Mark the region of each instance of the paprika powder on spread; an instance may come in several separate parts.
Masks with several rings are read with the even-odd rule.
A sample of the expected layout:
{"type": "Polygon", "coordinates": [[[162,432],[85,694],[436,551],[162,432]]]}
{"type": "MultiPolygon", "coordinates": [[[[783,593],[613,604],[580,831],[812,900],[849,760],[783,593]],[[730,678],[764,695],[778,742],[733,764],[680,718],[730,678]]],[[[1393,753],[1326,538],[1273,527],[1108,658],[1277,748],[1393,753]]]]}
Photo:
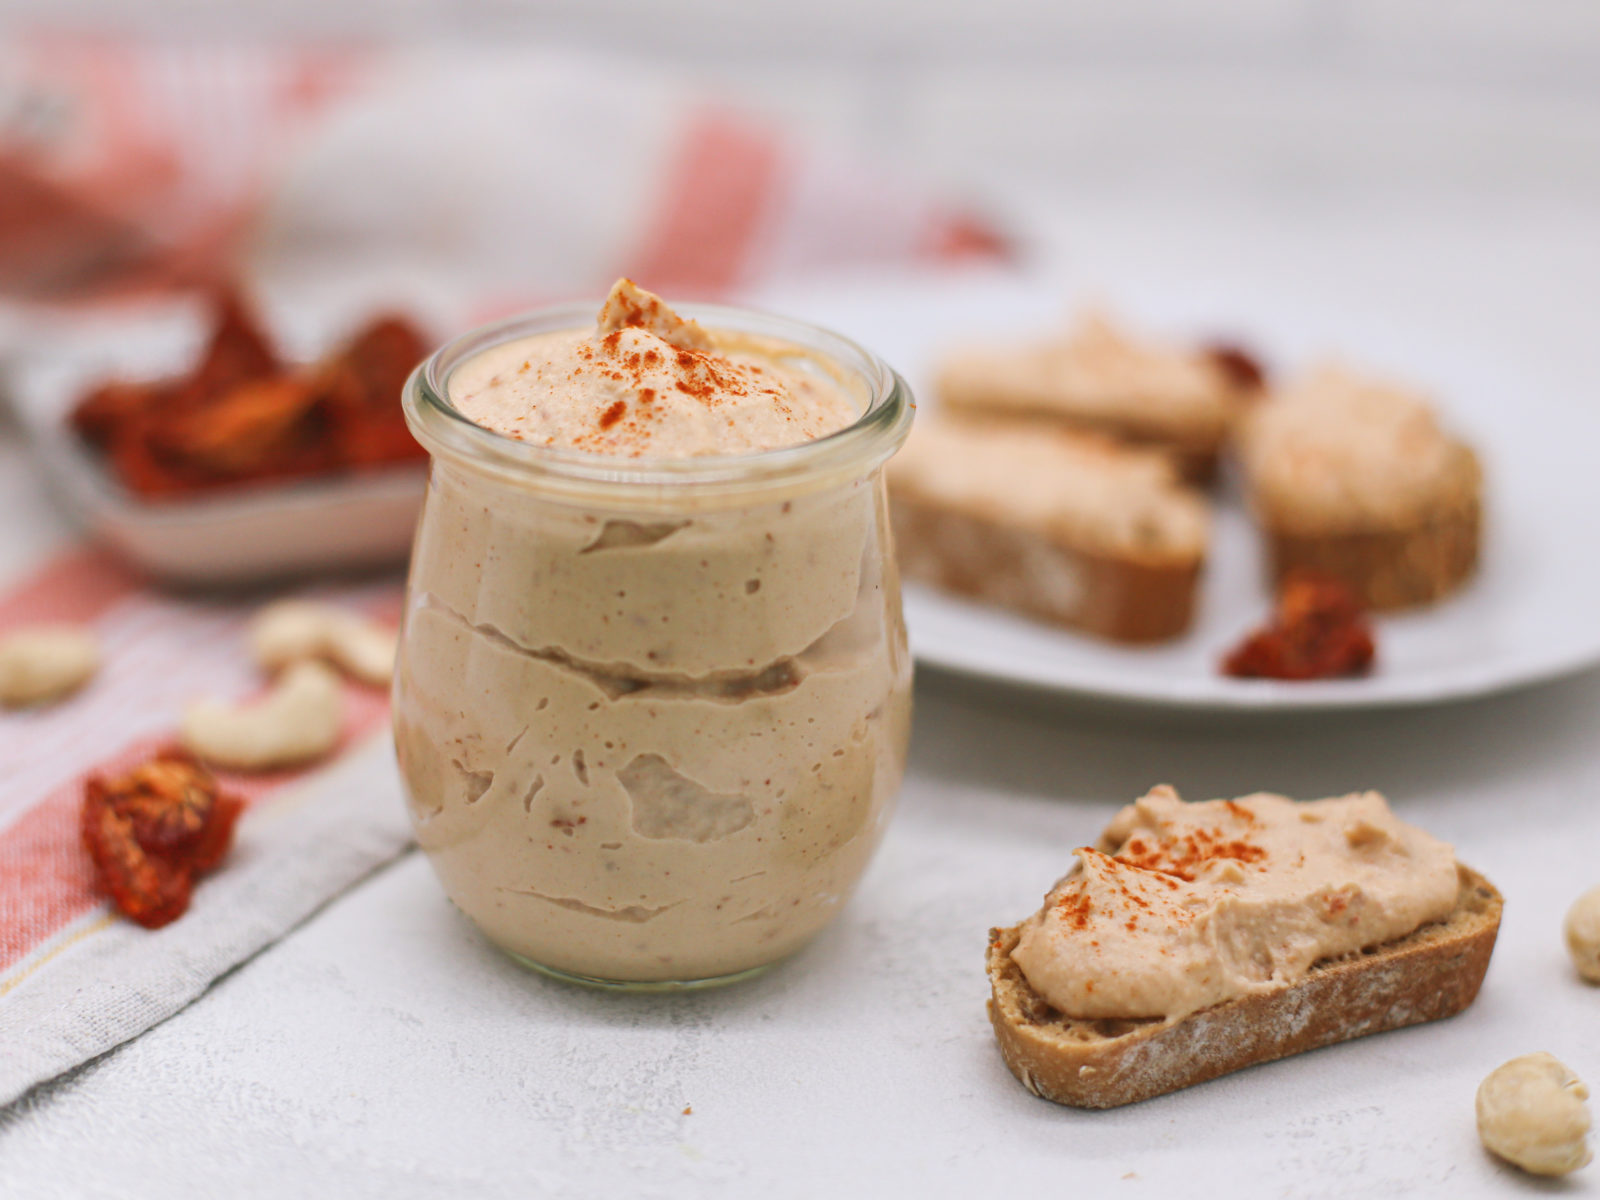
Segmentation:
{"type": "Polygon", "coordinates": [[[1107,829],[1101,848],[1080,847],[1078,866],[1053,888],[1040,911],[1025,922],[1012,956],[1034,989],[1062,1013],[1079,1019],[1177,1017],[1235,998],[1295,983],[1319,961],[1372,948],[1448,916],[1457,904],[1458,876],[1453,848],[1394,817],[1382,795],[1371,791],[1306,803],[1264,793],[1231,800],[1185,803],[1171,787],[1161,786],[1119,813],[1107,829]]]}

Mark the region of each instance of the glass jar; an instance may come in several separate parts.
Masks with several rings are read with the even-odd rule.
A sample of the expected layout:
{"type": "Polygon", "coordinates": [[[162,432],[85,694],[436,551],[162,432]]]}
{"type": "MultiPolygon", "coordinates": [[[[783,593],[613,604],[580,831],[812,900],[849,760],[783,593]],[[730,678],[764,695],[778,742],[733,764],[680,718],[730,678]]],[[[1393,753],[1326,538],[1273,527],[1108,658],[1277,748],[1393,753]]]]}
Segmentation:
{"type": "Polygon", "coordinates": [[[881,467],[906,437],[915,407],[905,383],[873,354],[826,330],[752,311],[706,305],[681,309],[710,329],[758,340],[791,367],[818,373],[856,399],[861,416],[851,427],[808,443],[754,454],[669,460],[610,457],[534,446],[472,424],[449,403],[450,371],[492,345],[589,323],[593,307],[558,307],[489,326],[445,346],[414,372],[403,399],[411,429],[432,455],[430,482],[413,552],[394,692],[394,736],[416,837],[453,902],[497,945],[530,967],[585,983],[676,988],[738,979],[796,951],[832,919],[858,882],[890,816],[909,737],[911,675],[881,467]]]}

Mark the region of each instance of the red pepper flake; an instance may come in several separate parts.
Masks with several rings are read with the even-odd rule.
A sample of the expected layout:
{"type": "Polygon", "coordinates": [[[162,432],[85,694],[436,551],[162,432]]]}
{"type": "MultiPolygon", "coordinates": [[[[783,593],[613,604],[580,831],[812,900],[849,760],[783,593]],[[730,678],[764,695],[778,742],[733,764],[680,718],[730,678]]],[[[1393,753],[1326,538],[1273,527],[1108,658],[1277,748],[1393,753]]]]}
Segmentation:
{"type": "Polygon", "coordinates": [[[215,869],[228,850],[244,802],[220,790],[212,775],[184,751],[169,750],[117,777],[90,776],[86,781],[80,827],[82,841],[94,865],[99,884],[120,911],[146,928],[158,928],[180,917],[188,906],[194,878],[215,869]]]}
{"type": "Polygon", "coordinates": [[[1137,850],[1132,841],[1117,854],[1117,860],[1130,866],[1171,876],[1191,883],[1203,868],[1211,862],[1227,859],[1249,864],[1259,862],[1268,856],[1263,847],[1242,839],[1227,840],[1220,829],[1198,829],[1153,847],[1141,842],[1137,850]]]}
{"type": "Polygon", "coordinates": [[[1057,902],[1056,907],[1066,921],[1070,922],[1075,928],[1083,929],[1088,926],[1092,903],[1087,895],[1080,893],[1072,893],[1062,896],[1057,902]]]}

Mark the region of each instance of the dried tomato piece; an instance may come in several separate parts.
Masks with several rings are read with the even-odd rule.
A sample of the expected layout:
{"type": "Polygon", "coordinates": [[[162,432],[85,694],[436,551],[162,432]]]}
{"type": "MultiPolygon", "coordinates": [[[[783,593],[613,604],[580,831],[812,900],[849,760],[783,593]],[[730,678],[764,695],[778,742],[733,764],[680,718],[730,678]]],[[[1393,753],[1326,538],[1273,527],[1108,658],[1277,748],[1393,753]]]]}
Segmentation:
{"type": "Polygon", "coordinates": [[[308,455],[316,458],[319,446],[325,445],[322,427],[310,419],[318,397],[304,378],[287,376],[240,383],[203,407],[177,414],[149,431],[148,438],[154,452],[163,459],[218,476],[258,474],[293,463],[297,465],[308,455]]]}
{"type": "Polygon", "coordinates": [[[231,846],[235,825],[244,808],[244,802],[232,794],[222,793],[217,798],[209,818],[197,839],[188,851],[188,862],[195,874],[206,874],[215,869],[231,846]]]}
{"type": "Polygon", "coordinates": [[[1206,346],[1204,352],[1213,365],[1220,371],[1234,388],[1243,391],[1258,391],[1265,387],[1266,372],[1256,356],[1238,344],[1225,341],[1217,341],[1206,346]]]}
{"type": "Polygon", "coordinates": [[[90,777],[86,784],[81,833],[102,885],[119,910],[141,924],[154,928],[174,920],[186,910],[194,878],[215,868],[228,850],[243,801],[220,791],[213,776],[184,751],[168,750],[114,778],[90,777]]]}
{"type": "Polygon", "coordinates": [[[83,396],[72,411],[69,419],[72,426],[84,440],[97,447],[104,448],[127,422],[136,417],[158,410],[170,392],[165,385],[110,381],[97,386],[83,396]]]}
{"type": "Polygon", "coordinates": [[[400,404],[400,393],[410,372],[426,354],[428,344],[418,328],[398,316],[384,316],[369,323],[323,365],[319,373],[340,458],[347,465],[369,465],[423,457],[424,452],[407,429],[400,404]]]}
{"type": "Polygon", "coordinates": [[[192,399],[209,399],[244,382],[277,376],[283,372],[283,366],[256,315],[235,287],[221,286],[213,292],[215,317],[210,338],[198,364],[184,382],[183,389],[192,399]]]}
{"type": "Polygon", "coordinates": [[[281,362],[250,307],[236,289],[221,286],[213,294],[215,321],[208,344],[193,369],[181,378],[150,384],[111,382],[95,388],[81,399],[68,420],[87,442],[105,451],[114,474],[133,492],[150,499],[167,499],[229,485],[301,478],[336,470],[426,457],[405,424],[398,398],[406,377],[428,348],[422,333],[403,317],[385,316],[368,323],[340,351],[316,368],[292,368],[281,362]]]}
{"type": "Polygon", "coordinates": [[[87,784],[81,829],[83,842],[95,866],[100,883],[118,909],[140,925],[154,929],[172,922],[187,910],[192,889],[191,870],[181,862],[175,863],[147,852],[135,836],[133,819],[117,810],[102,781],[91,778],[87,784]]]}
{"type": "Polygon", "coordinates": [[[1364,611],[1349,588],[1337,579],[1302,570],[1287,576],[1282,584],[1272,621],[1249,636],[1223,659],[1222,671],[1230,676],[1304,680],[1357,675],[1370,669],[1375,659],[1375,641],[1364,611]]]}
{"type": "Polygon", "coordinates": [[[109,781],[99,781],[118,812],[132,820],[135,837],[147,852],[168,855],[187,853],[198,841],[207,824],[217,799],[217,785],[209,772],[185,753],[169,751],[109,781]]]}

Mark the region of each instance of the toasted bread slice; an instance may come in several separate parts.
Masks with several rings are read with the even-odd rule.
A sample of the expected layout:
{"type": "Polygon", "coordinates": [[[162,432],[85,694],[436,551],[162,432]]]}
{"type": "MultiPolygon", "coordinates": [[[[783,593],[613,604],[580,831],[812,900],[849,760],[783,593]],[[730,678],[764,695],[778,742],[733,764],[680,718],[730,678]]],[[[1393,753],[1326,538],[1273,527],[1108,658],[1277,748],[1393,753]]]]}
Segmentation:
{"type": "Polygon", "coordinates": [[[1168,345],[1134,336],[1100,313],[1084,312],[1070,329],[1036,342],[959,349],[942,362],[934,390],[948,411],[970,419],[1027,421],[1040,426],[1095,433],[1166,453],[1184,480],[1203,483],[1214,475],[1219,449],[1234,419],[1261,390],[1261,371],[1249,356],[1232,347],[1194,348],[1168,345]]]}
{"type": "Polygon", "coordinates": [[[1368,952],[1318,963],[1304,979],[1279,989],[1226,1002],[1179,1019],[1089,1020],[1068,1018],[1052,1008],[1034,991],[1012,957],[1019,927],[992,930],[986,964],[993,991],[987,1008],[1006,1064],[1026,1087],[1040,1097],[1075,1107],[1110,1108],[1158,1096],[1249,1066],[1366,1035],[1451,1016],[1467,1007],[1478,994],[1498,933],[1503,902],[1497,890],[1481,875],[1458,865],[1460,889],[1452,915],[1368,952]]]}
{"type": "Polygon", "coordinates": [[[1086,435],[975,422],[932,419],[922,423],[888,469],[893,523],[900,566],[908,577],[1053,622],[1121,641],[1148,642],[1177,636],[1188,626],[1208,540],[1208,514],[1202,497],[1179,484],[1170,464],[1159,456],[1086,435]]]}
{"type": "Polygon", "coordinates": [[[1474,573],[1479,557],[1483,504],[1483,470],[1472,448],[1440,427],[1428,399],[1408,389],[1355,374],[1339,366],[1325,366],[1306,375],[1251,411],[1238,427],[1238,443],[1253,511],[1265,534],[1271,571],[1278,581],[1293,571],[1309,569],[1349,584],[1366,607],[1385,611],[1431,603],[1457,589],[1474,573]]]}

